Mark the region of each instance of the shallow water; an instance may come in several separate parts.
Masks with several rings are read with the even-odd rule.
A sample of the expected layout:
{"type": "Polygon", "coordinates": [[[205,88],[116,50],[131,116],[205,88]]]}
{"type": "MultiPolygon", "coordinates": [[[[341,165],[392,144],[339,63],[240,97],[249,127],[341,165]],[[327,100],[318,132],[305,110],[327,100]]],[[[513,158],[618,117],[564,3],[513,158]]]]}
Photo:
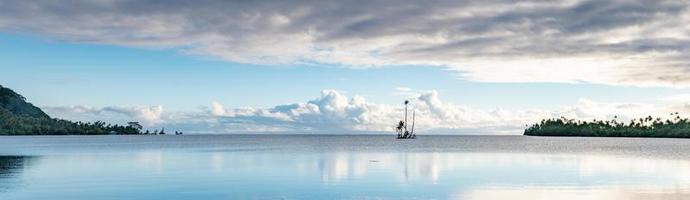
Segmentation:
{"type": "Polygon", "coordinates": [[[619,138],[579,138],[500,136],[421,136],[415,140],[395,140],[391,136],[265,135],[187,135],[183,136],[72,136],[0,137],[0,199],[346,199],[651,199],[690,199],[690,140],[679,139],[619,138]]]}

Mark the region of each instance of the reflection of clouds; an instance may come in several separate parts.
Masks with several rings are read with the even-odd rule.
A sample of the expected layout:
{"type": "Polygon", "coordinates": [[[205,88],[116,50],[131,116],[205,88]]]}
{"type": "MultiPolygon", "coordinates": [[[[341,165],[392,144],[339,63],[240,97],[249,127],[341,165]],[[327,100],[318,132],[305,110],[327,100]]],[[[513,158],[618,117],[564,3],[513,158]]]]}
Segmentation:
{"type": "Polygon", "coordinates": [[[561,189],[557,188],[483,188],[481,189],[471,190],[471,192],[464,196],[458,197],[458,199],[481,200],[503,199],[526,200],[538,200],[542,199],[547,200],[557,199],[564,200],[574,199],[603,200],[628,199],[626,193],[616,190],[611,190],[595,189],[585,190],[562,188],[561,189]]]}
{"type": "MultiPolygon", "coordinates": [[[[334,152],[308,153],[251,151],[235,152],[207,152],[197,153],[158,151],[147,151],[134,154],[110,155],[44,156],[27,171],[11,171],[7,174],[22,176],[21,180],[30,180],[27,191],[50,187],[61,187],[94,189],[92,183],[96,182],[121,186],[116,188],[138,187],[150,185],[183,184],[208,190],[235,192],[246,189],[250,192],[265,192],[267,196],[282,195],[268,191],[277,188],[288,188],[295,192],[308,191],[325,200],[330,195],[352,194],[358,199],[354,191],[366,191],[374,197],[407,197],[421,199],[446,199],[454,197],[462,199],[556,199],[669,199],[675,197],[690,197],[690,161],[614,156],[575,154],[475,153],[447,152],[334,152]]],[[[0,168],[0,186],[11,185],[16,178],[4,178],[0,168]]]]}
{"type": "Polygon", "coordinates": [[[361,177],[366,176],[368,169],[368,165],[372,162],[379,162],[375,160],[367,160],[367,157],[365,156],[359,155],[355,155],[354,157],[356,161],[352,168],[353,175],[356,177],[361,177]]]}
{"type": "Polygon", "coordinates": [[[440,170],[439,160],[441,159],[438,153],[433,153],[432,155],[431,153],[431,158],[430,162],[428,162],[427,166],[422,168],[423,172],[422,174],[429,178],[435,183],[438,181],[440,170]]]}
{"type": "Polygon", "coordinates": [[[223,169],[223,155],[220,153],[216,152],[211,154],[210,163],[210,167],[213,172],[221,172],[223,169]]]}
{"type": "Polygon", "coordinates": [[[623,200],[646,199],[685,199],[690,198],[690,193],[686,190],[675,188],[663,188],[652,186],[640,186],[636,187],[611,187],[589,188],[557,187],[527,187],[515,188],[495,187],[479,188],[473,189],[468,192],[459,194],[454,197],[457,199],[464,199],[473,200],[477,199],[486,200],[500,199],[525,200],[550,200],[554,199],[565,200],[576,200],[580,199],[595,200],[623,200]]]}
{"type": "Polygon", "coordinates": [[[135,157],[139,165],[146,168],[153,169],[157,172],[161,172],[163,167],[163,153],[160,151],[146,151],[148,152],[144,152],[138,153],[135,156],[135,157]]]}
{"type": "Polygon", "coordinates": [[[417,180],[426,180],[434,183],[438,180],[439,174],[439,167],[446,163],[440,160],[444,158],[441,158],[438,153],[405,153],[400,157],[402,158],[401,163],[403,163],[404,168],[403,173],[401,179],[406,182],[417,180]]]}
{"type": "Polygon", "coordinates": [[[384,153],[354,153],[338,152],[340,153],[328,154],[320,156],[318,164],[318,169],[321,173],[321,179],[325,182],[336,182],[349,179],[366,177],[372,173],[381,174],[393,174],[401,182],[407,182],[413,180],[427,180],[435,183],[439,175],[440,154],[436,153],[402,153],[398,154],[384,153]]]}
{"type": "MultiPolygon", "coordinates": [[[[558,199],[609,199],[613,200],[620,199],[690,199],[690,161],[682,160],[671,160],[644,158],[595,155],[578,155],[496,154],[494,155],[484,155],[474,161],[474,165],[482,166],[493,160],[498,164],[512,164],[516,166],[528,166],[539,167],[543,169],[556,168],[555,171],[540,171],[532,176],[537,177],[541,176],[549,178],[548,182],[539,183],[533,180],[520,180],[525,183],[517,185],[499,187],[486,183],[475,188],[466,189],[455,196],[459,199],[558,199]],[[567,175],[569,170],[575,172],[577,176],[573,177],[566,176],[565,182],[558,182],[557,177],[567,175]]],[[[478,157],[481,155],[473,155],[472,157],[478,157]]]]}
{"type": "Polygon", "coordinates": [[[631,158],[607,156],[585,156],[577,159],[578,161],[579,172],[581,176],[595,176],[614,173],[634,175],[639,174],[648,174],[650,175],[671,177],[678,181],[686,182],[690,182],[690,161],[682,160],[666,160],[643,158],[631,158]]]}
{"type": "Polygon", "coordinates": [[[319,162],[319,168],[321,172],[322,176],[322,181],[329,182],[336,181],[347,178],[349,174],[347,169],[350,169],[350,160],[347,154],[341,153],[337,153],[333,155],[326,158],[322,157],[319,162]]]}
{"type": "Polygon", "coordinates": [[[420,182],[425,183],[437,183],[445,175],[449,175],[480,179],[486,184],[516,184],[520,183],[533,184],[545,184],[556,185],[565,183],[589,185],[624,184],[632,185],[644,183],[670,186],[679,184],[690,185],[690,161],[680,160],[665,160],[646,158],[608,156],[596,155],[553,155],[531,154],[488,153],[358,153],[339,152],[331,154],[324,154],[319,156],[318,167],[323,182],[340,182],[344,180],[360,179],[370,176],[382,176],[394,178],[400,183],[420,182]],[[475,175],[478,173],[489,173],[488,176],[475,175]],[[525,180],[525,178],[534,178],[534,180],[525,180]]]}

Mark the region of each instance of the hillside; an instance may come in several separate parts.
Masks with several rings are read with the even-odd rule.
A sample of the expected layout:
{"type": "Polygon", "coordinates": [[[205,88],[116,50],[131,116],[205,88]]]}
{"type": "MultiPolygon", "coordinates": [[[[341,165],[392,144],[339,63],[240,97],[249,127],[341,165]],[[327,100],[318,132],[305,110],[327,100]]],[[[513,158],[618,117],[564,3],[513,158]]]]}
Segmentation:
{"type": "Polygon", "coordinates": [[[91,123],[73,122],[66,120],[52,118],[39,108],[27,102],[25,98],[19,94],[8,88],[0,86],[0,135],[82,135],[115,134],[140,134],[140,130],[131,126],[111,125],[99,121],[91,123]]]}
{"type": "Polygon", "coordinates": [[[47,114],[43,112],[40,108],[36,107],[30,103],[26,102],[26,99],[12,90],[4,87],[0,85],[0,110],[4,110],[16,116],[28,117],[41,118],[51,118],[47,114]]]}

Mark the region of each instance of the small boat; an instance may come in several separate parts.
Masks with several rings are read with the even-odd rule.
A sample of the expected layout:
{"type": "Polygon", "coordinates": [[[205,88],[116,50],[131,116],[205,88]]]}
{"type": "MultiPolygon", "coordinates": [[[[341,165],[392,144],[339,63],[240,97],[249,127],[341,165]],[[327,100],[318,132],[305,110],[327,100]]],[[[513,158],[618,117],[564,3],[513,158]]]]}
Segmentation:
{"type": "Polygon", "coordinates": [[[398,125],[396,126],[397,138],[398,139],[415,139],[416,137],[414,130],[415,114],[415,110],[413,109],[411,129],[408,131],[407,115],[409,101],[406,100],[404,103],[405,107],[404,120],[399,121],[398,125]]]}

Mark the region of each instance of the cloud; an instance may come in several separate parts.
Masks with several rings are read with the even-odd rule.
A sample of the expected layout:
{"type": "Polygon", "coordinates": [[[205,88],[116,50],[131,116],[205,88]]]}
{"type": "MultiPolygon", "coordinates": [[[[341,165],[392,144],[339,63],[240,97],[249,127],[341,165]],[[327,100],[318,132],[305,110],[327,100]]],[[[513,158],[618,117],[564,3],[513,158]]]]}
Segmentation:
{"type": "Polygon", "coordinates": [[[673,111],[667,106],[660,106],[652,104],[630,103],[619,103],[597,102],[586,99],[580,99],[575,105],[569,106],[564,106],[554,114],[568,118],[581,119],[588,119],[586,120],[596,119],[600,120],[605,119],[612,119],[616,116],[620,120],[626,121],[632,119],[650,115],[662,117],[673,111]]]}
{"type": "Polygon", "coordinates": [[[148,125],[152,125],[161,122],[161,116],[164,108],[161,105],[148,107],[143,106],[129,107],[121,107],[115,106],[98,108],[89,106],[77,105],[79,106],[63,107],[43,107],[42,109],[44,110],[53,117],[84,121],[96,121],[94,120],[107,121],[117,123],[124,123],[130,121],[141,121],[148,125]]]}
{"type": "Polygon", "coordinates": [[[157,106],[149,107],[145,107],[141,106],[128,108],[124,107],[107,107],[103,108],[103,112],[104,111],[123,114],[131,117],[137,119],[142,120],[148,123],[155,123],[160,122],[161,118],[161,114],[164,108],[160,105],[157,106]]]}
{"type": "Polygon", "coordinates": [[[227,109],[219,103],[213,101],[209,114],[212,116],[219,117],[222,122],[233,124],[238,123],[252,124],[266,126],[277,126],[279,130],[327,131],[345,131],[349,130],[362,131],[381,131],[390,129],[389,125],[396,122],[394,108],[389,106],[369,103],[361,96],[356,96],[349,98],[334,90],[325,90],[321,92],[320,97],[305,103],[300,103],[281,105],[266,109],[246,108],[227,109]]]}
{"type": "Polygon", "coordinates": [[[659,100],[665,101],[671,103],[681,103],[690,102],[690,94],[686,94],[688,93],[684,94],[678,94],[670,96],[659,98],[659,100]]]}
{"type": "Polygon", "coordinates": [[[396,87],[398,88],[394,88],[393,95],[399,96],[410,99],[411,98],[415,98],[424,93],[431,92],[427,90],[422,90],[414,89],[406,87],[396,87]]]}
{"type": "Polygon", "coordinates": [[[458,78],[476,81],[495,82],[529,82],[592,83],[616,85],[661,86],[684,87],[689,86],[690,76],[686,72],[690,67],[690,26],[686,25],[690,18],[689,3],[683,1],[603,0],[531,1],[486,0],[482,1],[428,1],[424,3],[399,1],[223,1],[219,0],[185,1],[117,1],[113,0],[56,2],[50,1],[22,1],[0,0],[0,31],[43,35],[50,38],[71,42],[107,44],[147,48],[172,48],[186,54],[209,56],[235,62],[272,65],[289,64],[336,64],[340,66],[360,68],[384,66],[411,65],[444,67],[456,72],[458,78]]]}
{"type": "MultiPolygon", "coordinates": [[[[198,111],[164,113],[162,106],[112,107],[97,108],[85,106],[59,107],[45,107],[46,112],[55,117],[85,121],[100,120],[115,123],[123,123],[134,120],[144,122],[147,128],[164,128],[174,130],[183,130],[188,133],[247,133],[270,132],[333,133],[392,132],[394,126],[399,120],[403,120],[404,110],[402,103],[394,105],[369,102],[363,97],[357,95],[349,97],[335,90],[323,90],[319,96],[307,102],[279,105],[268,108],[241,107],[237,108],[228,107],[216,101],[198,111]]],[[[521,134],[526,125],[535,123],[543,119],[563,117],[582,120],[612,120],[625,121],[650,115],[663,118],[672,112],[679,112],[684,116],[690,115],[690,101],[679,101],[660,105],[654,104],[610,102],[598,102],[582,98],[573,105],[564,105],[552,110],[535,109],[510,110],[501,108],[489,109],[478,109],[467,106],[450,103],[443,101],[439,92],[433,90],[423,92],[410,99],[409,116],[410,121],[414,112],[415,122],[415,130],[422,133],[449,134],[521,134]]],[[[413,89],[401,89],[408,92],[413,89]]]]}

